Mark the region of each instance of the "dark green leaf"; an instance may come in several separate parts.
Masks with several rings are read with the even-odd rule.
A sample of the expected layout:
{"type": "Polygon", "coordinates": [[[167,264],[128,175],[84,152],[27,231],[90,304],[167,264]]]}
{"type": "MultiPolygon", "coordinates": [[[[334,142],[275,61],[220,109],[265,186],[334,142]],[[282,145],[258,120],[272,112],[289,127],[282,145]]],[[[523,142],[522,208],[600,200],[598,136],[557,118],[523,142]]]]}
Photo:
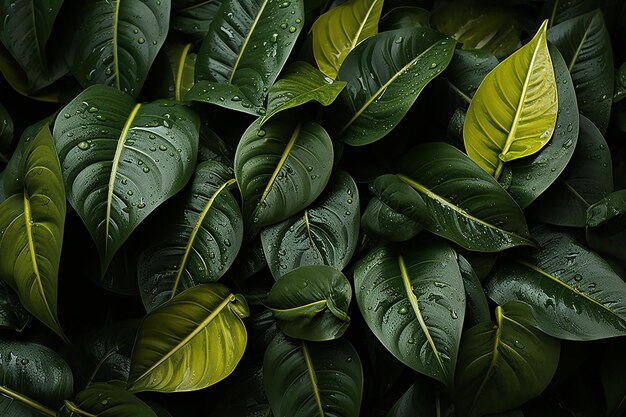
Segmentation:
{"type": "Polygon", "coordinates": [[[343,270],[349,262],[356,248],[359,231],[359,193],[353,179],[343,171],[337,171],[330,180],[323,194],[303,212],[282,222],[262,230],[261,236],[266,259],[275,280],[301,265],[328,265],[338,270],[343,270]]]}
{"type": "Polygon", "coordinates": [[[0,328],[10,329],[15,331],[20,332],[27,326],[31,319],[31,316],[21,303],[17,295],[4,281],[0,281],[0,328]]]}
{"type": "Polygon", "coordinates": [[[569,68],[576,92],[580,112],[591,120],[603,134],[606,132],[610,116],[614,85],[614,68],[610,37],[601,11],[598,9],[592,12],[565,21],[551,28],[548,32],[548,40],[558,47],[569,68]]]}
{"type": "Polygon", "coordinates": [[[491,319],[488,301],[481,283],[477,275],[469,262],[462,255],[458,254],[458,263],[463,281],[466,298],[468,317],[473,325],[483,322],[489,322],[491,319]]]}
{"type": "Polygon", "coordinates": [[[261,128],[259,119],[246,130],[236,150],[234,165],[237,184],[242,194],[244,219],[258,228],[285,220],[308,206],[319,196],[327,184],[331,174],[333,159],[333,147],[329,136],[321,126],[313,122],[300,122],[296,120],[284,118],[275,118],[261,128]]]}
{"type": "Polygon", "coordinates": [[[174,84],[173,98],[177,101],[182,101],[186,94],[194,86],[194,78],[195,64],[197,59],[197,55],[193,50],[191,43],[179,43],[174,42],[165,44],[164,48],[171,66],[174,84]]]}
{"type": "Polygon", "coordinates": [[[224,0],[216,14],[198,54],[196,69],[196,77],[198,81],[187,96],[188,100],[201,101],[252,114],[264,114],[263,103],[269,88],[273,85],[288,57],[303,26],[304,8],[302,0],[280,1],[258,0],[224,0]]]}
{"type": "Polygon", "coordinates": [[[541,250],[524,258],[516,259],[509,258],[503,259],[497,264],[492,276],[486,286],[486,290],[490,298],[501,305],[511,300],[520,300],[530,304],[537,319],[537,327],[548,334],[562,339],[575,340],[591,340],[626,335],[626,285],[604,260],[581,245],[568,235],[548,228],[538,227],[533,230],[533,235],[540,244],[541,250]]]}
{"type": "Polygon", "coordinates": [[[115,1],[101,0],[82,0],[73,7],[73,22],[75,26],[71,31],[71,40],[66,51],[66,58],[72,73],[83,87],[98,84],[105,84],[136,97],[140,92],[152,64],[165,40],[168,31],[171,0],[148,1],[136,0],[115,1]]]}
{"type": "Polygon", "coordinates": [[[574,0],[565,2],[560,0],[548,0],[545,5],[545,10],[544,17],[550,19],[550,27],[592,11],[598,6],[598,0],[574,0]]]}
{"type": "Polygon", "coordinates": [[[90,385],[85,389],[77,394],[76,398],[72,401],[66,400],[63,408],[59,413],[59,417],[89,417],[93,416],[102,417],[158,417],[148,405],[131,393],[124,389],[124,384],[114,383],[95,383],[90,385]]]}
{"type": "Polygon", "coordinates": [[[429,21],[430,17],[430,12],[420,7],[408,6],[400,6],[392,9],[380,19],[379,26],[380,32],[399,29],[423,27],[430,27],[429,21]]]}
{"type": "Polygon", "coordinates": [[[356,297],[361,313],[369,327],[376,336],[394,356],[406,365],[419,372],[436,379],[451,387],[454,379],[454,372],[465,312],[465,296],[462,279],[455,253],[444,241],[430,239],[403,246],[397,249],[387,246],[377,247],[356,264],[354,272],[356,297]]]}
{"type": "Polygon", "coordinates": [[[106,86],[95,85],[82,92],[61,111],[55,122],[54,135],[68,195],[68,199],[87,227],[99,250],[103,273],[106,269],[114,254],[135,229],[157,206],[183,188],[193,173],[198,148],[199,124],[198,116],[190,109],[174,102],[165,100],[144,104],[136,103],[130,96],[106,86]]]}
{"type": "Polygon", "coordinates": [[[227,271],[235,259],[241,247],[243,236],[243,222],[238,204],[228,189],[235,183],[234,174],[231,169],[216,161],[207,161],[198,165],[196,172],[190,183],[184,202],[161,216],[152,223],[159,228],[152,243],[145,246],[138,259],[138,274],[142,300],[146,309],[150,311],[183,290],[201,283],[215,282],[227,271]]]}
{"type": "Polygon", "coordinates": [[[281,277],[272,287],[267,297],[265,304],[269,307],[278,323],[280,330],[290,337],[317,342],[336,339],[342,336],[350,322],[348,310],[352,295],[352,289],[350,283],[340,271],[325,265],[311,265],[295,269],[281,277]]]}
{"type": "Polygon", "coordinates": [[[172,0],[172,7],[173,9],[171,23],[171,28],[178,31],[201,38],[204,38],[210,30],[210,26],[222,3],[222,0],[172,0]]]}
{"type": "MultiPolygon", "coordinates": [[[[14,128],[13,121],[9,113],[5,107],[0,103],[0,152],[6,151],[10,146],[13,140],[13,132],[14,128]]],[[[6,161],[2,161],[0,162],[6,163],[6,161]]]]}
{"type": "Polygon", "coordinates": [[[588,208],[587,213],[587,224],[586,239],[589,246],[593,249],[619,260],[626,261],[626,252],[624,249],[626,246],[626,190],[620,190],[610,194],[606,197],[588,208]]]}
{"type": "Polygon", "coordinates": [[[452,59],[443,76],[445,77],[453,93],[457,95],[468,104],[484,78],[490,72],[499,64],[498,59],[492,53],[487,50],[477,49],[466,50],[462,49],[455,49],[452,59]]]}
{"type": "Polygon", "coordinates": [[[413,29],[402,29],[381,33],[362,42],[350,53],[340,68],[337,79],[347,82],[346,91],[342,98],[346,116],[341,120],[339,134],[346,143],[356,146],[365,145],[376,141],[387,135],[403,118],[427,84],[445,69],[453,56],[455,41],[429,28],[417,28],[413,29]]]}
{"type": "Polygon", "coordinates": [[[496,308],[496,321],[476,325],[464,333],[460,351],[456,383],[457,407],[463,416],[478,417],[487,414],[505,411],[520,405],[540,394],[548,385],[555,373],[559,357],[559,341],[550,337],[535,329],[533,317],[527,304],[517,301],[496,308]]]}
{"type": "Polygon", "coordinates": [[[264,372],[263,378],[266,392],[274,416],[306,417],[311,416],[342,417],[358,417],[360,409],[363,387],[363,372],[360,359],[354,347],[344,339],[320,343],[291,340],[280,334],[273,339],[266,352],[263,366],[264,372]]]}
{"type": "Polygon", "coordinates": [[[426,204],[429,216],[424,228],[433,233],[453,241],[466,249],[484,252],[493,252],[520,245],[535,246],[528,232],[523,212],[517,204],[496,181],[493,177],[473,162],[469,157],[450,145],[438,142],[419,145],[403,157],[399,165],[399,177],[418,192],[426,204]]]}
{"type": "Polygon", "coordinates": [[[422,230],[422,226],[426,220],[427,207],[419,193],[395,175],[386,174],[379,177],[368,187],[374,195],[370,201],[363,215],[361,223],[364,231],[370,235],[392,241],[404,241],[410,239],[422,230]]]}

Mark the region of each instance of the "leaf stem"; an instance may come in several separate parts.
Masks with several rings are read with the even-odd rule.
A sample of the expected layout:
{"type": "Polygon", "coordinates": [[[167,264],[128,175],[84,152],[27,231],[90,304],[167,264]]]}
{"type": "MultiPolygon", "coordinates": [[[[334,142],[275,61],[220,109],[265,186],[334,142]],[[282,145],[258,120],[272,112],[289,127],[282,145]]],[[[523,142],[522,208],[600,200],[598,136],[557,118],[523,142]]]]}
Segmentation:
{"type": "Polygon", "coordinates": [[[0,385],[0,393],[5,395],[24,404],[45,414],[52,417],[56,417],[57,413],[53,410],[48,408],[41,404],[25,396],[2,385],[0,385]]]}

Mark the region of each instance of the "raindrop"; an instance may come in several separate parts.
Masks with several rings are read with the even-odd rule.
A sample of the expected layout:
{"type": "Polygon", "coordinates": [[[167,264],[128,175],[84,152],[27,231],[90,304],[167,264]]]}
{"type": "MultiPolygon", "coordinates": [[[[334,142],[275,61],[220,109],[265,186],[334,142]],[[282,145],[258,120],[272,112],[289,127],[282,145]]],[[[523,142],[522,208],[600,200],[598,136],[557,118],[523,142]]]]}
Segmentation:
{"type": "Polygon", "coordinates": [[[160,145],[159,148],[161,151],[166,151],[167,149],[168,148],[164,145],[160,145]]]}
{"type": "Polygon", "coordinates": [[[143,170],[144,173],[148,173],[150,172],[150,168],[148,167],[144,167],[143,170]]]}
{"type": "Polygon", "coordinates": [[[575,275],[574,276],[574,280],[578,282],[580,282],[582,279],[583,278],[582,275],[578,274],[577,274],[575,275]]]}
{"type": "Polygon", "coordinates": [[[137,41],[140,45],[141,44],[145,43],[145,39],[142,37],[141,37],[137,39],[137,41]]]}
{"type": "Polygon", "coordinates": [[[270,42],[275,43],[276,43],[278,39],[278,35],[279,34],[275,33],[271,35],[270,42]]]}
{"type": "Polygon", "coordinates": [[[402,307],[398,310],[398,314],[402,315],[406,315],[408,312],[408,308],[403,306],[404,307],[402,307]]]}
{"type": "Polygon", "coordinates": [[[141,209],[146,207],[145,203],[141,202],[137,205],[137,208],[141,209]]]}
{"type": "Polygon", "coordinates": [[[514,346],[519,349],[524,349],[525,345],[518,340],[516,338],[514,341],[514,346]]]}
{"type": "Polygon", "coordinates": [[[82,150],[86,150],[89,149],[90,146],[88,142],[83,141],[78,144],[78,148],[82,150]]]}
{"type": "Polygon", "coordinates": [[[292,26],[289,27],[289,31],[290,33],[294,33],[295,32],[297,28],[296,27],[292,25],[292,26]]]}

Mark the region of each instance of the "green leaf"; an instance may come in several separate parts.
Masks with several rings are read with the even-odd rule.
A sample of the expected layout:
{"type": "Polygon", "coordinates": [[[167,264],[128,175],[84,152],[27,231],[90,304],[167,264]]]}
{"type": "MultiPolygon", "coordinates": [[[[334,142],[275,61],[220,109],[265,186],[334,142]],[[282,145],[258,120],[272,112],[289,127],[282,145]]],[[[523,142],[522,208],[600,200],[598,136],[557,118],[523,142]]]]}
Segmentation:
{"type": "Polygon", "coordinates": [[[419,7],[409,6],[400,6],[392,9],[380,19],[379,25],[380,31],[385,31],[408,28],[425,27],[430,27],[430,13],[429,11],[419,7]]]}
{"type": "Polygon", "coordinates": [[[194,111],[173,101],[163,100],[145,104],[137,103],[129,96],[110,87],[95,85],[82,92],[61,111],[55,122],[54,134],[68,194],[67,198],[87,227],[98,248],[103,272],[107,269],[112,257],[132,232],[157,206],[183,188],[193,173],[198,148],[199,124],[198,117],[194,111]]]}
{"type": "Polygon", "coordinates": [[[14,127],[12,118],[6,108],[0,103],[0,151],[6,151],[10,147],[13,140],[14,127]]]}
{"type": "Polygon", "coordinates": [[[182,101],[186,94],[194,86],[194,77],[195,65],[197,57],[196,53],[192,52],[192,43],[176,43],[172,42],[171,44],[166,44],[164,48],[169,60],[172,70],[174,85],[174,94],[173,98],[177,101],[182,101]]]}
{"type": "Polygon", "coordinates": [[[222,284],[204,284],[186,290],[149,313],[140,326],[132,355],[129,385],[128,389],[132,392],[148,391],[165,392],[180,392],[202,389],[214,384],[225,378],[233,371],[243,355],[246,346],[247,334],[242,319],[249,315],[247,303],[241,295],[234,295],[222,284]]]}
{"type": "Polygon", "coordinates": [[[405,155],[400,162],[398,177],[417,191],[426,204],[429,218],[424,227],[429,231],[452,241],[467,249],[482,252],[494,252],[520,245],[535,246],[529,234],[523,212],[515,202],[497,182],[463,153],[450,145],[440,142],[419,145],[405,155]]]}
{"type": "Polygon", "coordinates": [[[477,49],[468,50],[455,49],[452,59],[443,76],[446,80],[453,93],[458,96],[468,105],[483,80],[499,63],[497,57],[487,50],[477,49]]]}
{"type": "Polygon", "coordinates": [[[128,417],[132,416],[141,417],[157,417],[157,414],[144,402],[133,394],[125,390],[123,384],[116,383],[95,383],[90,385],[85,389],[77,394],[76,398],[72,401],[66,400],[63,408],[59,413],[59,417],[128,417]]]}
{"type": "Polygon", "coordinates": [[[287,67],[282,77],[273,85],[269,91],[267,109],[266,113],[262,120],[261,125],[279,112],[302,105],[311,101],[315,101],[325,106],[330,105],[337,97],[344,88],[346,83],[342,81],[334,81],[307,63],[301,61],[297,61],[287,67]]]}
{"type": "MultiPolygon", "coordinates": [[[[15,188],[0,206],[0,277],[15,290],[25,308],[38,319],[64,339],[65,337],[57,316],[58,276],[66,211],[65,191],[59,161],[55,153],[54,142],[48,126],[45,122],[34,138],[29,135],[23,136],[6,172],[15,171],[17,182],[10,181],[15,188]]],[[[6,185],[8,177],[5,177],[5,192],[10,190],[6,185]]]]}
{"type": "Polygon", "coordinates": [[[570,162],[567,168],[557,180],[533,205],[533,214],[539,221],[555,225],[573,227],[585,227],[588,207],[599,201],[613,191],[613,180],[611,154],[606,141],[595,125],[584,116],[580,116],[580,130],[577,144],[570,162]]]}
{"type": "Polygon", "coordinates": [[[289,339],[279,333],[273,340],[266,351],[263,368],[264,372],[263,378],[266,392],[274,416],[283,416],[304,417],[308,416],[347,417],[358,417],[360,409],[363,387],[363,371],[357,351],[347,340],[343,339],[321,343],[308,342],[289,339]]]}
{"type": "Polygon", "coordinates": [[[84,88],[96,84],[105,84],[136,97],[139,93],[145,81],[150,68],[165,40],[168,31],[171,1],[167,0],[154,1],[130,0],[120,1],[84,0],[75,5],[72,18],[75,25],[71,31],[71,40],[66,51],[66,59],[72,73],[84,88]]]}
{"type": "Polygon", "coordinates": [[[172,9],[171,28],[184,33],[195,36],[201,39],[205,37],[210,30],[210,26],[216,15],[222,3],[222,0],[172,0],[172,9]]]}
{"type": "Polygon", "coordinates": [[[334,156],[332,143],[326,131],[317,123],[305,121],[301,122],[292,118],[274,118],[261,129],[260,120],[255,121],[245,132],[238,145],[235,156],[234,166],[237,183],[242,195],[244,220],[259,228],[285,220],[308,206],[321,194],[330,178],[334,156]]]}
{"type": "Polygon", "coordinates": [[[462,255],[458,254],[458,265],[463,281],[464,288],[466,296],[467,312],[467,316],[472,324],[477,324],[483,322],[489,322],[491,319],[488,301],[481,283],[471,264],[462,255]]]}
{"type": "Polygon", "coordinates": [[[378,33],[378,24],[383,6],[383,0],[350,0],[319,16],[312,26],[312,47],[315,60],[321,72],[331,78],[336,78],[344,60],[360,43],[378,33]]]}
{"type": "Polygon", "coordinates": [[[498,179],[506,162],[534,154],[547,144],[555,130],[558,108],[557,88],[554,71],[546,40],[547,21],[545,21],[532,40],[501,63],[485,77],[473,98],[468,109],[463,131],[465,147],[469,156],[483,169],[498,179]]]}
{"type": "Polygon", "coordinates": [[[430,239],[417,242],[396,249],[389,246],[377,247],[355,265],[354,274],[356,297],[362,315],[372,332],[397,359],[414,370],[436,379],[451,387],[454,379],[454,373],[465,311],[465,298],[462,279],[454,251],[443,241],[430,239]]]}
{"type": "Polygon", "coordinates": [[[439,31],[457,40],[463,45],[463,49],[485,49],[490,51],[499,58],[506,56],[520,47],[520,36],[522,28],[510,10],[495,2],[465,0],[452,2],[432,13],[430,21],[432,26],[439,31]]]}
{"type": "MultiPolygon", "coordinates": [[[[64,399],[71,397],[73,392],[73,378],[71,369],[57,353],[47,347],[35,343],[11,340],[4,338],[0,338],[0,357],[4,359],[0,364],[0,407],[1,411],[11,411],[13,405],[9,404],[12,400],[36,409],[42,406],[56,408],[62,404],[64,399]]],[[[24,414],[12,414],[7,415],[20,416],[24,414]]]]}
{"type": "Polygon", "coordinates": [[[610,36],[601,11],[598,9],[592,12],[570,19],[551,28],[548,32],[548,40],[558,47],[568,65],[575,88],[580,112],[591,120],[603,134],[606,132],[611,112],[611,108],[614,86],[614,67],[610,36]]]}
{"type": "Polygon", "coordinates": [[[31,316],[21,303],[17,295],[4,281],[0,281],[0,328],[9,329],[20,332],[30,323],[31,316]]]}
{"type": "Polygon", "coordinates": [[[67,72],[67,68],[62,69],[60,74],[50,73],[49,63],[47,58],[46,47],[60,9],[63,4],[63,0],[34,0],[30,1],[4,2],[0,3],[0,15],[5,16],[0,22],[0,40],[25,73],[29,91],[35,91],[45,87],[67,72]]]}
{"type": "Polygon", "coordinates": [[[626,190],[620,190],[610,194],[587,209],[587,221],[586,240],[588,245],[593,249],[619,260],[626,261],[626,254],[624,250],[626,243],[626,190]]]}
{"type": "Polygon", "coordinates": [[[150,311],[183,290],[202,283],[216,282],[233,263],[241,246],[243,238],[243,223],[238,203],[229,191],[235,180],[231,169],[216,161],[207,161],[198,165],[185,197],[176,207],[155,220],[153,224],[158,230],[155,234],[151,244],[145,246],[138,259],[138,276],[142,299],[146,310],[150,311]]]}
{"type": "Polygon", "coordinates": [[[310,265],[295,269],[281,277],[272,287],[265,302],[272,312],[281,331],[289,337],[318,342],[336,339],[342,336],[350,322],[348,310],[352,295],[351,285],[344,275],[338,270],[326,265],[310,265]]]}
{"type": "Polygon", "coordinates": [[[259,0],[224,0],[213,21],[198,53],[196,68],[196,84],[187,96],[188,100],[201,101],[252,114],[262,114],[265,110],[263,105],[268,90],[274,83],[291,52],[303,27],[304,7],[302,0],[279,1],[259,0]]]}
{"type": "Polygon", "coordinates": [[[414,28],[384,32],[365,41],[354,49],[346,59],[336,78],[347,82],[346,90],[342,98],[346,111],[339,130],[342,140],[350,145],[359,146],[374,142],[386,136],[403,118],[427,84],[445,69],[452,57],[456,42],[429,28],[414,28]]]}
{"type": "MultiPolygon", "coordinates": [[[[259,368],[245,374],[238,374],[239,378],[228,389],[225,396],[220,399],[211,410],[209,417],[272,417],[271,409],[266,396],[263,384],[263,369],[261,365],[259,368]]],[[[254,366],[257,366],[255,361],[254,366]]]]}
{"type": "Polygon", "coordinates": [[[615,88],[613,100],[615,102],[621,101],[622,99],[626,98],[626,62],[616,69],[615,76],[615,88]]]}
{"type": "Polygon", "coordinates": [[[512,161],[504,166],[500,182],[522,208],[526,208],[553,183],[565,169],[573,155],[578,141],[580,120],[574,87],[565,62],[558,50],[553,44],[548,44],[549,49],[552,59],[557,87],[559,108],[554,132],[548,144],[538,152],[530,156],[512,161]]]}
{"type": "Polygon", "coordinates": [[[336,171],[322,195],[304,211],[282,222],[261,230],[261,238],[265,256],[273,276],[277,279],[294,269],[306,265],[328,265],[338,270],[343,270],[348,264],[356,248],[359,231],[359,216],[360,212],[358,188],[350,175],[343,171],[336,171]]]}
{"type": "Polygon", "coordinates": [[[564,2],[560,0],[550,0],[545,3],[545,11],[544,16],[550,19],[549,28],[565,21],[579,16],[594,10],[597,6],[598,0],[576,0],[568,2],[564,2]]]}
{"type": "Polygon", "coordinates": [[[404,241],[410,239],[422,230],[423,225],[426,220],[427,207],[419,193],[395,175],[387,174],[379,177],[370,184],[369,188],[373,195],[362,217],[362,228],[368,234],[383,239],[393,241],[404,241]]]}
{"type": "Polygon", "coordinates": [[[537,327],[551,336],[569,340],[591,340],[626,335],[626,285],[604,260],[577,242],[569,235],[546,228],[538,227],[533,230],[533,235],[541,245],[541,250],[524,258],[508,258],[499,262],[486,286],[486,293],[499,305],[511,300],[520,300],[530,304],[537,320],[537,327]]]}
{"type": "Polygon", "coordinates": [[[496,321],[476,325],[464,333],[459,358],[456,383],[456,403],[463,415],[472,417],[505,411],[518,406],[537,396],[547,387],[555,373],[560,353],[559,341],[548,336],[533,327],[535,323],[529,306],[519,301],[512,301],[503,306],[496,307],[496,321]]]}

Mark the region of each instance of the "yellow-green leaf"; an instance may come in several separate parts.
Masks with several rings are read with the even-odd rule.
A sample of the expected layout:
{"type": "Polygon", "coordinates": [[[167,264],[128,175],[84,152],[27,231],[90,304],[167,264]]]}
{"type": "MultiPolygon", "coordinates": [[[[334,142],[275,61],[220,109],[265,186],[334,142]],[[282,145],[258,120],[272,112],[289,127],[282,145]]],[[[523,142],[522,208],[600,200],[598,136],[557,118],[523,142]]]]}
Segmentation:
{"type": "Polygon", "coordinates": [[[232,294],[223,284],[205,284],[187,289],[149,313],[144,320],[138,332],[132,355],[129,383],[129,390],[133,392],[149,391],[164,392],[178,392],[198,390],[214,384],[225,378],[233,371],[243,355],[247,341],[247,332],[242,320],[250,314],[244,296],[232,294]]]}
{"type": "Polygon", "coordinates": [[[506,162],[534,154],[547,144],[554,132],[558,110],[557,90],[554,71],[546,40],[547,21],[545,21],[533,39],[501,63],[485,77],[472,100],[468,109],[463,131],[464,140],[467,153],[483,169],[498,178],[506,162]]]}
{"type": "Polygon", "coordinates": [[[312,26],[313,42],[313,51],[316,62],[320,70],[326,75],[335,79],[342,63],[350,52],[362,41],[378,33],[378,25],[383,5],[383,0],[349,0],[349,1],[327,12],[318,18],[312,26]]]}

